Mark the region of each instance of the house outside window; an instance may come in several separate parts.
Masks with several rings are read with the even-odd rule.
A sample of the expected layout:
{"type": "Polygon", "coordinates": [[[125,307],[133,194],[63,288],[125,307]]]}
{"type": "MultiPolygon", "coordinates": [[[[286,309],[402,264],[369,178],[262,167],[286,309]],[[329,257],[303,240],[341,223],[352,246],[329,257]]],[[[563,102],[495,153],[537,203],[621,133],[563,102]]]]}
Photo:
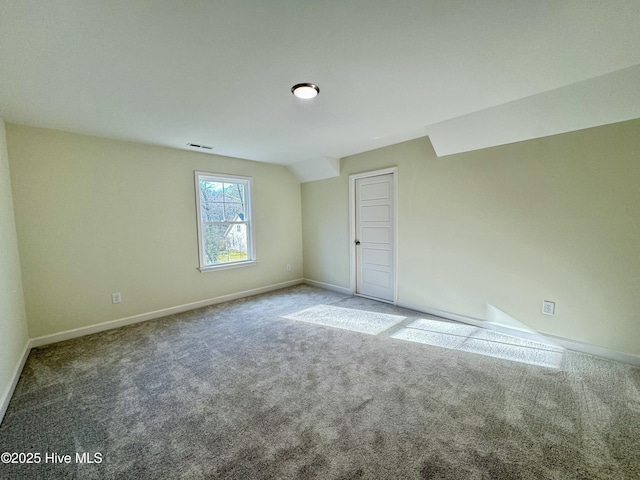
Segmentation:
{"type": "Polygon", "coordinates": [[[250,265],[255,263],[255,255],[251,211],[251,178],[203,172],[195,172],[200,270],[204,271],[234,266],[250,265]]]}

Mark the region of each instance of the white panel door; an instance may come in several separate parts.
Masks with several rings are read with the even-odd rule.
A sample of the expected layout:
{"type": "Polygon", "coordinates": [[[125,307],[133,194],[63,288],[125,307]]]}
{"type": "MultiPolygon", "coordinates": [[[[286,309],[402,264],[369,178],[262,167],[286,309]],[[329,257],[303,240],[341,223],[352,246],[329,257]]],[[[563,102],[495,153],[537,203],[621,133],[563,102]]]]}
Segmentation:
{"type": "Polygon", "coordinates": [[[395,269],[394,240],[395,236],[394,201],[394,178],[393,173],[375,176],[355,179],[355,209],[356,277],[356,293],[388,301],[395,302],[395,269]]]}

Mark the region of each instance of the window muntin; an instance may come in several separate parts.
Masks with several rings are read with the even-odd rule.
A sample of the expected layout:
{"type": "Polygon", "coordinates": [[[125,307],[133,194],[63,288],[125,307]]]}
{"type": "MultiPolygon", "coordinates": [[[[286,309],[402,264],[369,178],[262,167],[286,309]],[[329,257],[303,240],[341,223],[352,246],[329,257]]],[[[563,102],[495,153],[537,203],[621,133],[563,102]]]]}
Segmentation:
{"type": "Polygon", "coordinates": [[[253,235],[251,220],[251,177],[236,177],[204,172],[195,172],[197,198],[200,269],[205,270],[227,266],[247,264],[255,262],[253,235]]]}

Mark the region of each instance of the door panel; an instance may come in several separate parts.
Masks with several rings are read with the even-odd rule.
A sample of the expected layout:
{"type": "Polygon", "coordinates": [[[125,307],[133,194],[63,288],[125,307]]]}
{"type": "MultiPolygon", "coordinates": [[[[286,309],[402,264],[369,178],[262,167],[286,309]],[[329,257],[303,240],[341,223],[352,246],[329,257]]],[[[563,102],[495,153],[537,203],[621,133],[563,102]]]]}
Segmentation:
{"type": "Polygon", "coordinates": [[[356,240],[356,293],[389,301],[395,301],[394,231],[395,227],[394,210],[394,178],[393,173],[356,179],[355,184],[356,240]]]}
{"type": "Polygon", "coordinates": [[[362,250],[362,261],[366,264],[368,264],[391,267],[391,256],[389,250],[367,249],[362,250]]]}
{"type": "Polygon", "coordinates": [[[386,227],[364,227],[361,229],[360,242],[373,243],[389,244],[391,239],[391,232],[390,228],[386,227]]]}
{"type": "Polygon", "coordinates": [[[361,191],[361,199],[367,201],[367,200],[382,199],[389,198],[390,194],[390,189],[389,184],[385,183],[373,183],[375,184],[363,185],[361,191]]]}
{"type": "Polygon", "coordinates": [[[390,221],[391,217],[390,207],[386,205],[379,205],[375,206],[368,206],[362,207],[361,212],[362,216],[361,220],[367,222],[371,222],[390,221]]]}
{"type": "Polygon", "coordinates": [[[363,282],[364,288],[371,289],[371,296],[374,296],[382,298],[380,295],[384,289],[388,289],[391,285],[391,278],[390,273],[386,271],[374,270],[370,268],[364,268],[362,269],[364,276],[363,282]],[[378,293],[378,295],[373,295],[373,293],[378,293]]]}

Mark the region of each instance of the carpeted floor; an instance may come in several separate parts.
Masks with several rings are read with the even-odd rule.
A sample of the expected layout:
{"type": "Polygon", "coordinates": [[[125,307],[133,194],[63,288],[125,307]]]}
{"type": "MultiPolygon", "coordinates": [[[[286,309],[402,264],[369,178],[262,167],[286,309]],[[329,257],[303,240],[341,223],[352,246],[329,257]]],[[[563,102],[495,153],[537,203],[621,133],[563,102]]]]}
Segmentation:
{"type": "Polygon", "coordinates": [[[300,286],[55,344],[32,351],[0,429],[0,452],[40,452],[42,463],[27,465],[0,464],[0,478],[93,478],[179,479],[219,478],[420,479],[640,479],[640,368],[566,351],[558,353],[553,368],[516,361],[420,343],[420,338],[443,334],[425,315],[356,297],[348,297],[307,286],[300,286]],[[287,318],[319,305],[405,317],[368,333],[287,318]],[[45,461],[45,454],[72,455],[69,465],[45,461]],[[97,463],[77,462],[75,456],[84,452],[97,463]]]}

